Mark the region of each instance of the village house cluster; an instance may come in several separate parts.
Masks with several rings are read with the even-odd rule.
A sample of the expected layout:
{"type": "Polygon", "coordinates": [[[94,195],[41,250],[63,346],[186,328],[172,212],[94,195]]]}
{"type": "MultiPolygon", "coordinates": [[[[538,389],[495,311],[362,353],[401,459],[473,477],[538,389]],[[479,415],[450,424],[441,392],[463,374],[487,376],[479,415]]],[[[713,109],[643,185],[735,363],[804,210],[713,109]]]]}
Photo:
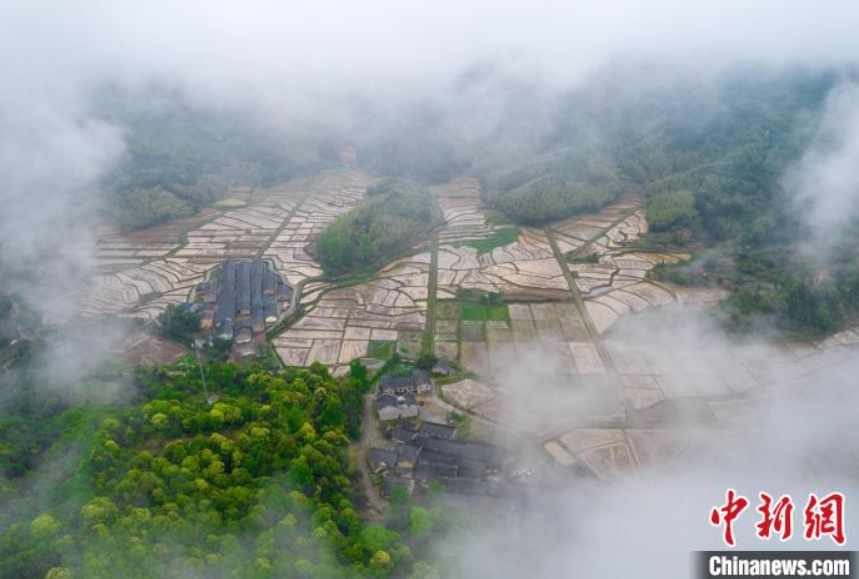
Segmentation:
{"type": "Polygon", "coordinates": [[[432,389],[430,374],[424,370],[416,369],[408,376],[385,375],[380,382],[377,399],[377,407],[379,419],[383,421],[414,417],[419,416],[419,407],[416,397],[419,394],[429,393],[432,389]]]}
{"type": "Polygon", "coordinates": [[[450,425],[424,421],[416,428],[412,422],[400,421],[394,428],[391,436],[393,449],[372,448],[367,455],[368,463],[373,472],[383,476],[382,495],[389,496],[396,485],[403,485],[411,494],[417,485],[425,485],[431,481],[438,481],[447,491],[470,494],[492,494],[497,486],[493,480],[502,468],[503,456],[499,448],[494,445],[453,440],[456,428],[450,425]]]}

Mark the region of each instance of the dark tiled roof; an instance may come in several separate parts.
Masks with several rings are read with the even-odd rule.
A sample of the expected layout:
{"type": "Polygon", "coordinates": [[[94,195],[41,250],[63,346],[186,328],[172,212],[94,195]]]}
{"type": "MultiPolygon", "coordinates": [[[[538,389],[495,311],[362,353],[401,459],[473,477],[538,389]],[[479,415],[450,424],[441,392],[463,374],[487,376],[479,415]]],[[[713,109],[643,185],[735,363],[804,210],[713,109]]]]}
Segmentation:
{"type": "Polygon", "coordinates": [[[379,409],[390,407],[397,407],[397,397],[393,395],[387,394],[381,394],[377,399],[377,404],[379,409]]]}
{"type": "Polygon", "coordinates": [[[274,273],[270,270],[266,269],[263,276],[262,289],[264,295],[270,296],[274,296],[276,288],[277,283],[277,279],[274,273]]]}
{"type": "Polygon", "coordinates": [[[236,280],[236,310],[240,313],[245,312],[250,313],[251,297],[250,270],[250,263],[243,261],[237,265],[236,280]]]}
{"type": "Polygon", "coordinates": [[[489,481],[471,478],[454,477],[456,478],[440,477],[437,479],[446,491],[452,493],[474,495],[490,495],[497,494],[493,485],[489,481]]]}
{"type": "Polygon", "coordinates": [[[272,302],[264,303],[264,314],[265,318],[277,317],[277,308],[276,303],[272,302]]]}
{"type": "Polygon", "coordinates": [[[375,467],[383,464],[391,468],[395,467],[397,460],[397,452],[378,448],[371,448],[367,457],[368,462],[375,467]]]}
{"type": "Polygon", "coordinates": [[[235,319],[235,270],[236,266],[234,260],[228,260],[221,266],[221,275],[220,284],[217,295],[217,307],[215,317],[215,324],[220,328],[226,321],[235,319]]]}
{"type": "Polygon", "coordinates": [[[379,388],[381,392],[386,392],[399,389],[415,389],[417,386],[430,383],[430,378],[429,373],[424,370],[414,370],[412,374],[407,376],[387,375],[382,378],[379,388]]]}
{"type": "Polygon", "coordinates": [[[405,445],[399,448],[399,460],[400,462],[404,461],[414,463],[416,462],[421,451],[419,447],[412,445],[405,445]]]}
{"type": "Polygon", "coordinates": [[[392,439],[396,442],[406,443],[410,441],[417,435],[416,431],[409,427],[401,424],[397,424],[394,429],[392,435],[392,439]]]}
{"type": "Polygon", "coordinates": [[[413,394],[406,394],[401,396],[397,396],[392,394],[382,394],[377,399],[377,403],[380,409],[388,407],[398,407],[401,403],[408,406],[412,406],[416,405],[416,400],[413,394]]]}
{"type": "Polygon", "coordinates": [[[426,421],[424,421],[421,426],[421,432],[424,436],[445,439],[452,439],[455,432],[455,428],[454,426],[426,421]]]}
{"type": "Polygon", "coordinates": [[[465,459],[479,460],[490,466],[494,467],[500,464],[501,458],[497,447],[492,445],[468,442],[462,442],[429,437],[424,436],[420,436],[417,444],[421,445],[425,451],[432,451],[440,453],[459,456],[465,459]]]}
{"type": "Polygon", "coordinates": [[[420,462],[426,462],[430,464],[445,465],[455,466],[459,469],[469,469],[480,472],[482,477],[488,467],[485,462],[478,460],[465,457],[460,455],[446,454],[424,448],[420,454],[420,462]]]}
{"type": "Polygon", "coordinates": [[[423,479],[441,477],[454,477],[458,476],[460,467],[455,461],[451,460],[445,455],[438,456],[433,453],[428,453],[422,452],[420,457],[415,467],[414,474],[416,478],[423,479]]]}

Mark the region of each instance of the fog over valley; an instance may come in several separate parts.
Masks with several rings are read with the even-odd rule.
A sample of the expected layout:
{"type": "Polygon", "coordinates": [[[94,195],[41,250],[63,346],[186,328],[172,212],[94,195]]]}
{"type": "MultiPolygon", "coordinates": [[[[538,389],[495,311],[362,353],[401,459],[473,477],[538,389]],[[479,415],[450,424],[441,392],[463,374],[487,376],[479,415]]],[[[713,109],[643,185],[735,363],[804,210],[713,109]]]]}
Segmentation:
{"type": "Polygon", "coordinates": [[[859,367],[859,58],[854,47],[859,8],[848,2],[631,1],[437,2],[143,2],[8,0],[0,10],[0,276],[0,579],[200,578],[596,578],[691,576],[696,551],[851,551],[859,528],[853,507],[859,469],[855,375],[859,367]],[[777,525],[760,537],[761,493],[793,498],[792,538],[777,525]],[[736,547],[726,546],[721,510],[731,488],[750,502],[733,523],[736,547]],[[814,528],[814,507],[842,493],[844,511],[814,528]]]}

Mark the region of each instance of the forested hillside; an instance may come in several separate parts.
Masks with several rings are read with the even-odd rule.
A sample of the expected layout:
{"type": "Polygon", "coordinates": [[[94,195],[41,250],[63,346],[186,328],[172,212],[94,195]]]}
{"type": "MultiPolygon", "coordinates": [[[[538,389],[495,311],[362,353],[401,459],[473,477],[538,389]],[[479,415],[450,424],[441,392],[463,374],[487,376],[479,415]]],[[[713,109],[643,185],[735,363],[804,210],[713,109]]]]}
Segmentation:
{"type": "Polygon", "coordinates": [[[560,99],[551,117],[548,130],[518,163],[482,166],[485,202],[521,223],[541,223],[600,208],[626,189],[643,190],[652,231],[640,244],[707,252],[692,264],[659,269],[656,274],[674,282],[725,286],[733,292],[721,311],[731,328],[753,328],[759,315],[768,316],[783,328],[795,330],[832,330],[843,317],[855,316],[859,305],[854,288],[856,235],[839,241],[838,250],[828,254],[823,263],[810,261],[798,249],[807,239],[798,210],[783,181],[787,170],[805,151],[830,90],[844,77],[833,73],[796,70],[757,75],[739,69],[718,76],[707,84],[681,77],[622,80],[622,76],[608,72],[560,99]]]}
{"type": "Polygon", "coordinates": [[[641,243],[707,252],[707,260],[656,273],[683,283],[719,284],[733,291],[725,313],[733,327],[748,327],[756,313],[773,314],[795,328],[828,329],[856,307],[833,283],[850,275],[850,239],[823,264],[810,264],[795,250],[806,238],[794,203],[784,188],[784,173],[804,152],[831,88],[854,73],[790,69],[760,74],[753,69],[734,69],[708,77],[619,66],[604,71],[568,92],[546,96],[538,87],[523,85],[504,93],[475,128],[462,122],[484,109],[468,96],[481,93],[482,76],[468,77],[458,88],[462,109],[433,101],[405,104],[385,122],[363,125],[356,134],[316,132],[310,137],[272,133],[235,114],[198,111],[170,95],[142,109],[127,98],[106,98],[106,118],[128,128],[128,156],[107,181],[108,213],[128,230],[193,212],[222,194],[231,183],[268,184],[338,164],[336,143],[354,143],[360,168],[402,178],[372,193],[367,203],[333,223],[318,240],[317,256],[330,276],[375,266],[426,235],[437,219],[429,196],[415,183],[443,182],[458,174],[472,174],[482,179],[484,202],[518,224],[544,224],[579,213],[596,211],[628,190],[643,191],[653,232],[641,243]],[[806,291],[809,299],[788,297],[806,291]]]}
{"type": "MultiPolygon", "coordinates": [[[[55,439],[37,470],[30,465],[4,465],[4,474],[12,478],[3,484],[0,527],[0,578],[186,578],[190,575],[215,578],[312,578],[409,576],[414,566],[418,577],[432,568],[418,561],[429,534],[447,524],[430,497],[426,507],[414,506],[406,496],[396,497],[384,525],[363,523],[353,504],[347,446],[359,435],[362,395],[368,387],[365,369],[356,363],[348,377],[334,380],[322,366],[275,375],[262,369],[244,369],[228,364],[211,364],[206,369],[212,402],[204,400],[197,365],[191,357],[174,366],[136,372],[140,401],[129,407],[76,406],[41,424],[55,439]]],[[[3,440],[8,442],[13,434],[3,429],[3,440]]]]}
{"type": "Polygon", "coordinates": [[[502,212],[518,223],[533,225],[541,224],[579,213],[594,212],[617,199],[627,186],[622,182],[614,168],[593,153],[570,153],[559,158],[522,167],[487,181],[484,198],[488,204],[502,212]]]}
{"type": "Polygon", "coordinates": [[[269,185],[314,172],[337,163],[337,152],[324,136],[290,133],[264,126],[251,116],[227,110],[205,109],[188,103],[179,95],[169,91],[153,91],[142,95],[105,91],[98,103],[99,116],[124,129],[126,151],[120,163],[105,180],[106,210],[108,216],[129,231],[194,213],[207,204],[223,197],[230,186],[269,185]]]}
{"type": "Polygon", "coordinates": [[[642,185],[649,199],[647,209],[653,232],[644,243],[676,245],[706,251],[692,264],[659,269],[657,275],[677,283],[726,286],[733,293],[720,311],[731,328],[744,329],[756,326],[758,316],[767,316],[783,329],[829,331],[858,310],[854,256],[858,238],[854,235],[841,240],[841,249],[812,259],[798,249],[808,238],[795,203],[785,188],[784,177],[789,167],[802,153],[810,141],[810,131],[828,93],[837,80],[833,75],[796,72],[782,76],[757,78],[743,74],[725,79],[717,88],[715,105],[701,110],[698,123],[689,122],[688,113],[667,116],[660,131],[620,149],[619,162],[626,174],[642,185]]]}

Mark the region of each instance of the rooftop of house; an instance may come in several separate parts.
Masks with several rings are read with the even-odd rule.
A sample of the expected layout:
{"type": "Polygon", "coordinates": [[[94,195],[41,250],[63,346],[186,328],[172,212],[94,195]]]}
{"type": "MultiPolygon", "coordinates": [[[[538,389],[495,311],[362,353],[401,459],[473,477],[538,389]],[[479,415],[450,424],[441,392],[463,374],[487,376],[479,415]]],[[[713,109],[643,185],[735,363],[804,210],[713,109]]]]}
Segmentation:
{"type": "Polygon", "coordinates": [[[416,444],[421,445],[424,451],[432,451],[440,453],[458,456],[469,459],[482,461],[491,466],[496,466],[500,464],[501,460],[501,456],[497,446],[487,444],[449,440],[425,436],[419,436],[416,440],[416,444]]]}
{"type": "Polygon", "coordinates": [[[453,368],[449,360],[443,358],[439,358],[433,366],[432,370],[434,373],[445,374],[449,373],[456,372],[455,368],[453,368]]]}
{"type": "Polygon", "coordinates": [[[440,465],[447,465],[456,467],[457,469],[466,468],[482,474],[486,471],[487,465],[485,462],[460,455],[443,453],[425,449],[420,452],[419,459],[419,463],[423,464],[440,465]]]}
{"type": "Polygon", "coordinates": [[[416,462],[421,451],[422,450],[418,447],[410,444],[400,447],[399,452],[398,462],[409,462],[413,464],[416,462]]]}
{"type": "Polygon", "coordinates": [[[405,425],[399,422],[394,428],[392,434],[392,439],[396,442],[407,443],[413,439],[417,435],[417,431],[410,427],[410,425],[405,425]]]}
{"type": "Polygon", "coordinates": [[[390,394],[382,394],[377,398],[377,402],[379,409],[390,407],[398,407],[403,405],[410,406],[416,405],[416,401],[414,395],[408,393],[402,396],[398,396],[390,394]]]}
{"type": "Polygon", "coordinates": [[[397,459],[397,452],[378,448],[371,448],[367,457],[368,462],[372,465],[381,465],[383,464],[389,467],[395,466],[397,459]]]}
{"type": "Polygon", "coordinates": [[[385,375],[382,379],[380,385],[380,391],[384,392],[404,388],[416,388],[417,386],[430,383],[430,378],[429,373],[424,370],[416,369],[409,375],[405,376],[393,375],[385,375]]]}
{"type": "Polygon", "coordinates": [[[277,316],[277,300],[274,295],[275,288],[279,288],[280,292],[291,297],[293,290],[291,286],[285,283],[264,259],[244,260],[229,260],[223,261],[217,281],[204,281],[207,292],[214,293],[216,288],[216,307],[214,317],[215,326],[221,329],[226,320],[233,320],[250,315],[258,329],[266,320],[277,316]]]}
{"type": "Polygon", "coordinates": [[[428,421],[424,421],[421,426],[420,429],[421,434],[425,436],[449,440],[453,438],[456,428],[450,425],[432,422],[428,421]]]}

